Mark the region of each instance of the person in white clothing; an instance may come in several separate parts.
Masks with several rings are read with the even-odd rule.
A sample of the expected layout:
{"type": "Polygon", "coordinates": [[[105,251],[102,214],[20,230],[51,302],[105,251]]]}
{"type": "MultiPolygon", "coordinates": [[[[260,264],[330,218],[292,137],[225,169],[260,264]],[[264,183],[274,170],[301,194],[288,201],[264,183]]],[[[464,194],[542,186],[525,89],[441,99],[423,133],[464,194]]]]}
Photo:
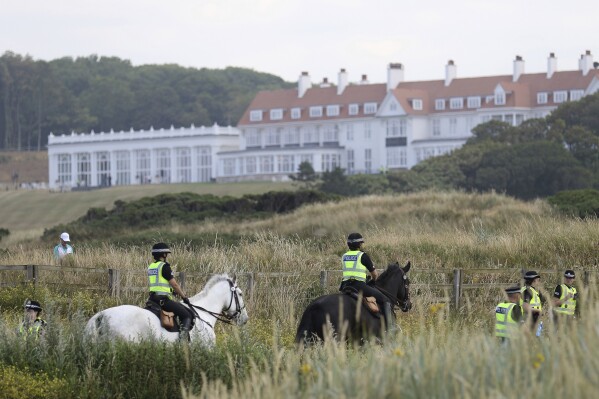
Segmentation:
{"type": "Polygon", "coordinates": [[[58,260],[62,260],[66,256],[73,253],[73,247],[69,244],[70,240],[70,236],[67,232],[63,232],[60,236],[60,243],[54,247],[54,257],[58,260]]]}

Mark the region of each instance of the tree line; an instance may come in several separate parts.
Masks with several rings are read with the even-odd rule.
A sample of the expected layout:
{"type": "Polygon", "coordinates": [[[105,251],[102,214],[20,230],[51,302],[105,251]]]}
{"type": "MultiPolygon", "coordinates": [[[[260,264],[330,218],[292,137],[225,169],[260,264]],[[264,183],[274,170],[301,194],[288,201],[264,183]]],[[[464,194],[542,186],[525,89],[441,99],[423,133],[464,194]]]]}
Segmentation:
{"type": "Polygon", "coordinates": [[[293,83],[287,83],[277,76],[242,68],[228,67],[223,70],[187,68],[176,65],[151,65],[133,66],[130,61],[113,57],[101,57],[96,55],[74,58],[66,57],[50,61],[36,60],[27,55],[23,56],[12,52],[5,52],[0,58],[0,150],[41,150],[46,146],[48,133],[68,133],[74,130],[79,132],[139,129],[162,128],[196,125],[235,125],[255,95],[258,91],[292,87],[293,83]]]}

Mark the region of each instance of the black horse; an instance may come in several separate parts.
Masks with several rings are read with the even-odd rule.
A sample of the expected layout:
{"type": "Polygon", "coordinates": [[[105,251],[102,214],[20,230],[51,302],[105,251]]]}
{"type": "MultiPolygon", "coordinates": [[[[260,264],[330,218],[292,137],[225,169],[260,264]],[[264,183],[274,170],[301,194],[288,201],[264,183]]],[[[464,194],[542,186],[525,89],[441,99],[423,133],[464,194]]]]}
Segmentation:
{"type": "MultiPolygon", "coordinates": [[[[296,343],[300,344],[313,342],[317,340],[324,340],[327,325],[331,328],[334,335],[337,339],[342,338],[361,343],[370,337],[381,338],[383,333],[382,317],[376,317],[349,295],[341,293],[321,296],[313,301],[306,309],[303,314],[298,327],[296,337],[296,343]]],[[[407,312],[411,307],[409,291],[409,281],[407,274],[411,266],[409,261],[404,268],[400,267],[398,263],[390,264],[387,268],[375,281],[375,287],[388,297],[393,305],[399,307],[403,312],[407,312]]]]}

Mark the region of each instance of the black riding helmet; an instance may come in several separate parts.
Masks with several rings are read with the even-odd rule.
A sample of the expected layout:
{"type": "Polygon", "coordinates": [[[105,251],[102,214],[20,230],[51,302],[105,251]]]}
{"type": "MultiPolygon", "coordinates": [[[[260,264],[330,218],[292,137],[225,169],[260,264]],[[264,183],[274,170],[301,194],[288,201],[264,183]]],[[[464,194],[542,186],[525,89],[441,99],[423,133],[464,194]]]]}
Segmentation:
{"type": "Polygon", "coordinates": [[[39,302],[32,300],[28,300],[25,305],[24,308],[27,310],[33,310],[39,312],[43,311],[42,310],[41,304],[39,302]]]}
{"type": "Polygon", "coordinates": [[[349,248],[358,248],[364,241],[363,236],[359,233],[350,233],[347,238],[347,244],[349,248]]]}
{"type": "Polygon", "coordinates": [[[162,243],[157,243],[153,245],[152,250],[152,255],[155,257],[165,254],[171,253],[171,251],[168,245],[164,243],[160,242],[162,243]]]}

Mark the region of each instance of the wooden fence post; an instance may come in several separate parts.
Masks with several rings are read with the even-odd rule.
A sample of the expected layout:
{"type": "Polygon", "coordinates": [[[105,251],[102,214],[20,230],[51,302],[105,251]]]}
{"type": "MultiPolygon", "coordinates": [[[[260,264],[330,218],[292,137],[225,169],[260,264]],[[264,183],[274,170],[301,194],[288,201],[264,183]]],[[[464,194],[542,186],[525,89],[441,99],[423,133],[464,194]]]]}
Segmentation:
{"type": "Polygon", "coordinates": [[[455,311],[459,310],[460,305],[460,301],[462,286],[462,270],[460,269],[455,269],[454,271],[453,288],[453,303],[455,311]]]}
{"type": "Polygon", "coordinates": [[[116,296],[116,297],[120,296],[120,271],[117,269],[108,269],[109,277],[109,291],[111,296],[116,296]]]}
{"type": "Polygon", "coordinates": [[[326,291],[326,290],[328,286],[328,271],[324,270],[320,272],[320,280],[321,288],[326,291]]]}
{"type": "Polygon", "coordinates": [[[37,265],[28,265],[26,266],[27,274],[27,278],[28,282],[32,282],[35,286],[37,280],[38,274],[38,269],[37,265]]]}
{"type": "Polygon", "coordinates": [[[178,282],[182,290],[185,290],[185,276],[186,278],[185,272],[179,272],[179,280],[178,282]]]}

